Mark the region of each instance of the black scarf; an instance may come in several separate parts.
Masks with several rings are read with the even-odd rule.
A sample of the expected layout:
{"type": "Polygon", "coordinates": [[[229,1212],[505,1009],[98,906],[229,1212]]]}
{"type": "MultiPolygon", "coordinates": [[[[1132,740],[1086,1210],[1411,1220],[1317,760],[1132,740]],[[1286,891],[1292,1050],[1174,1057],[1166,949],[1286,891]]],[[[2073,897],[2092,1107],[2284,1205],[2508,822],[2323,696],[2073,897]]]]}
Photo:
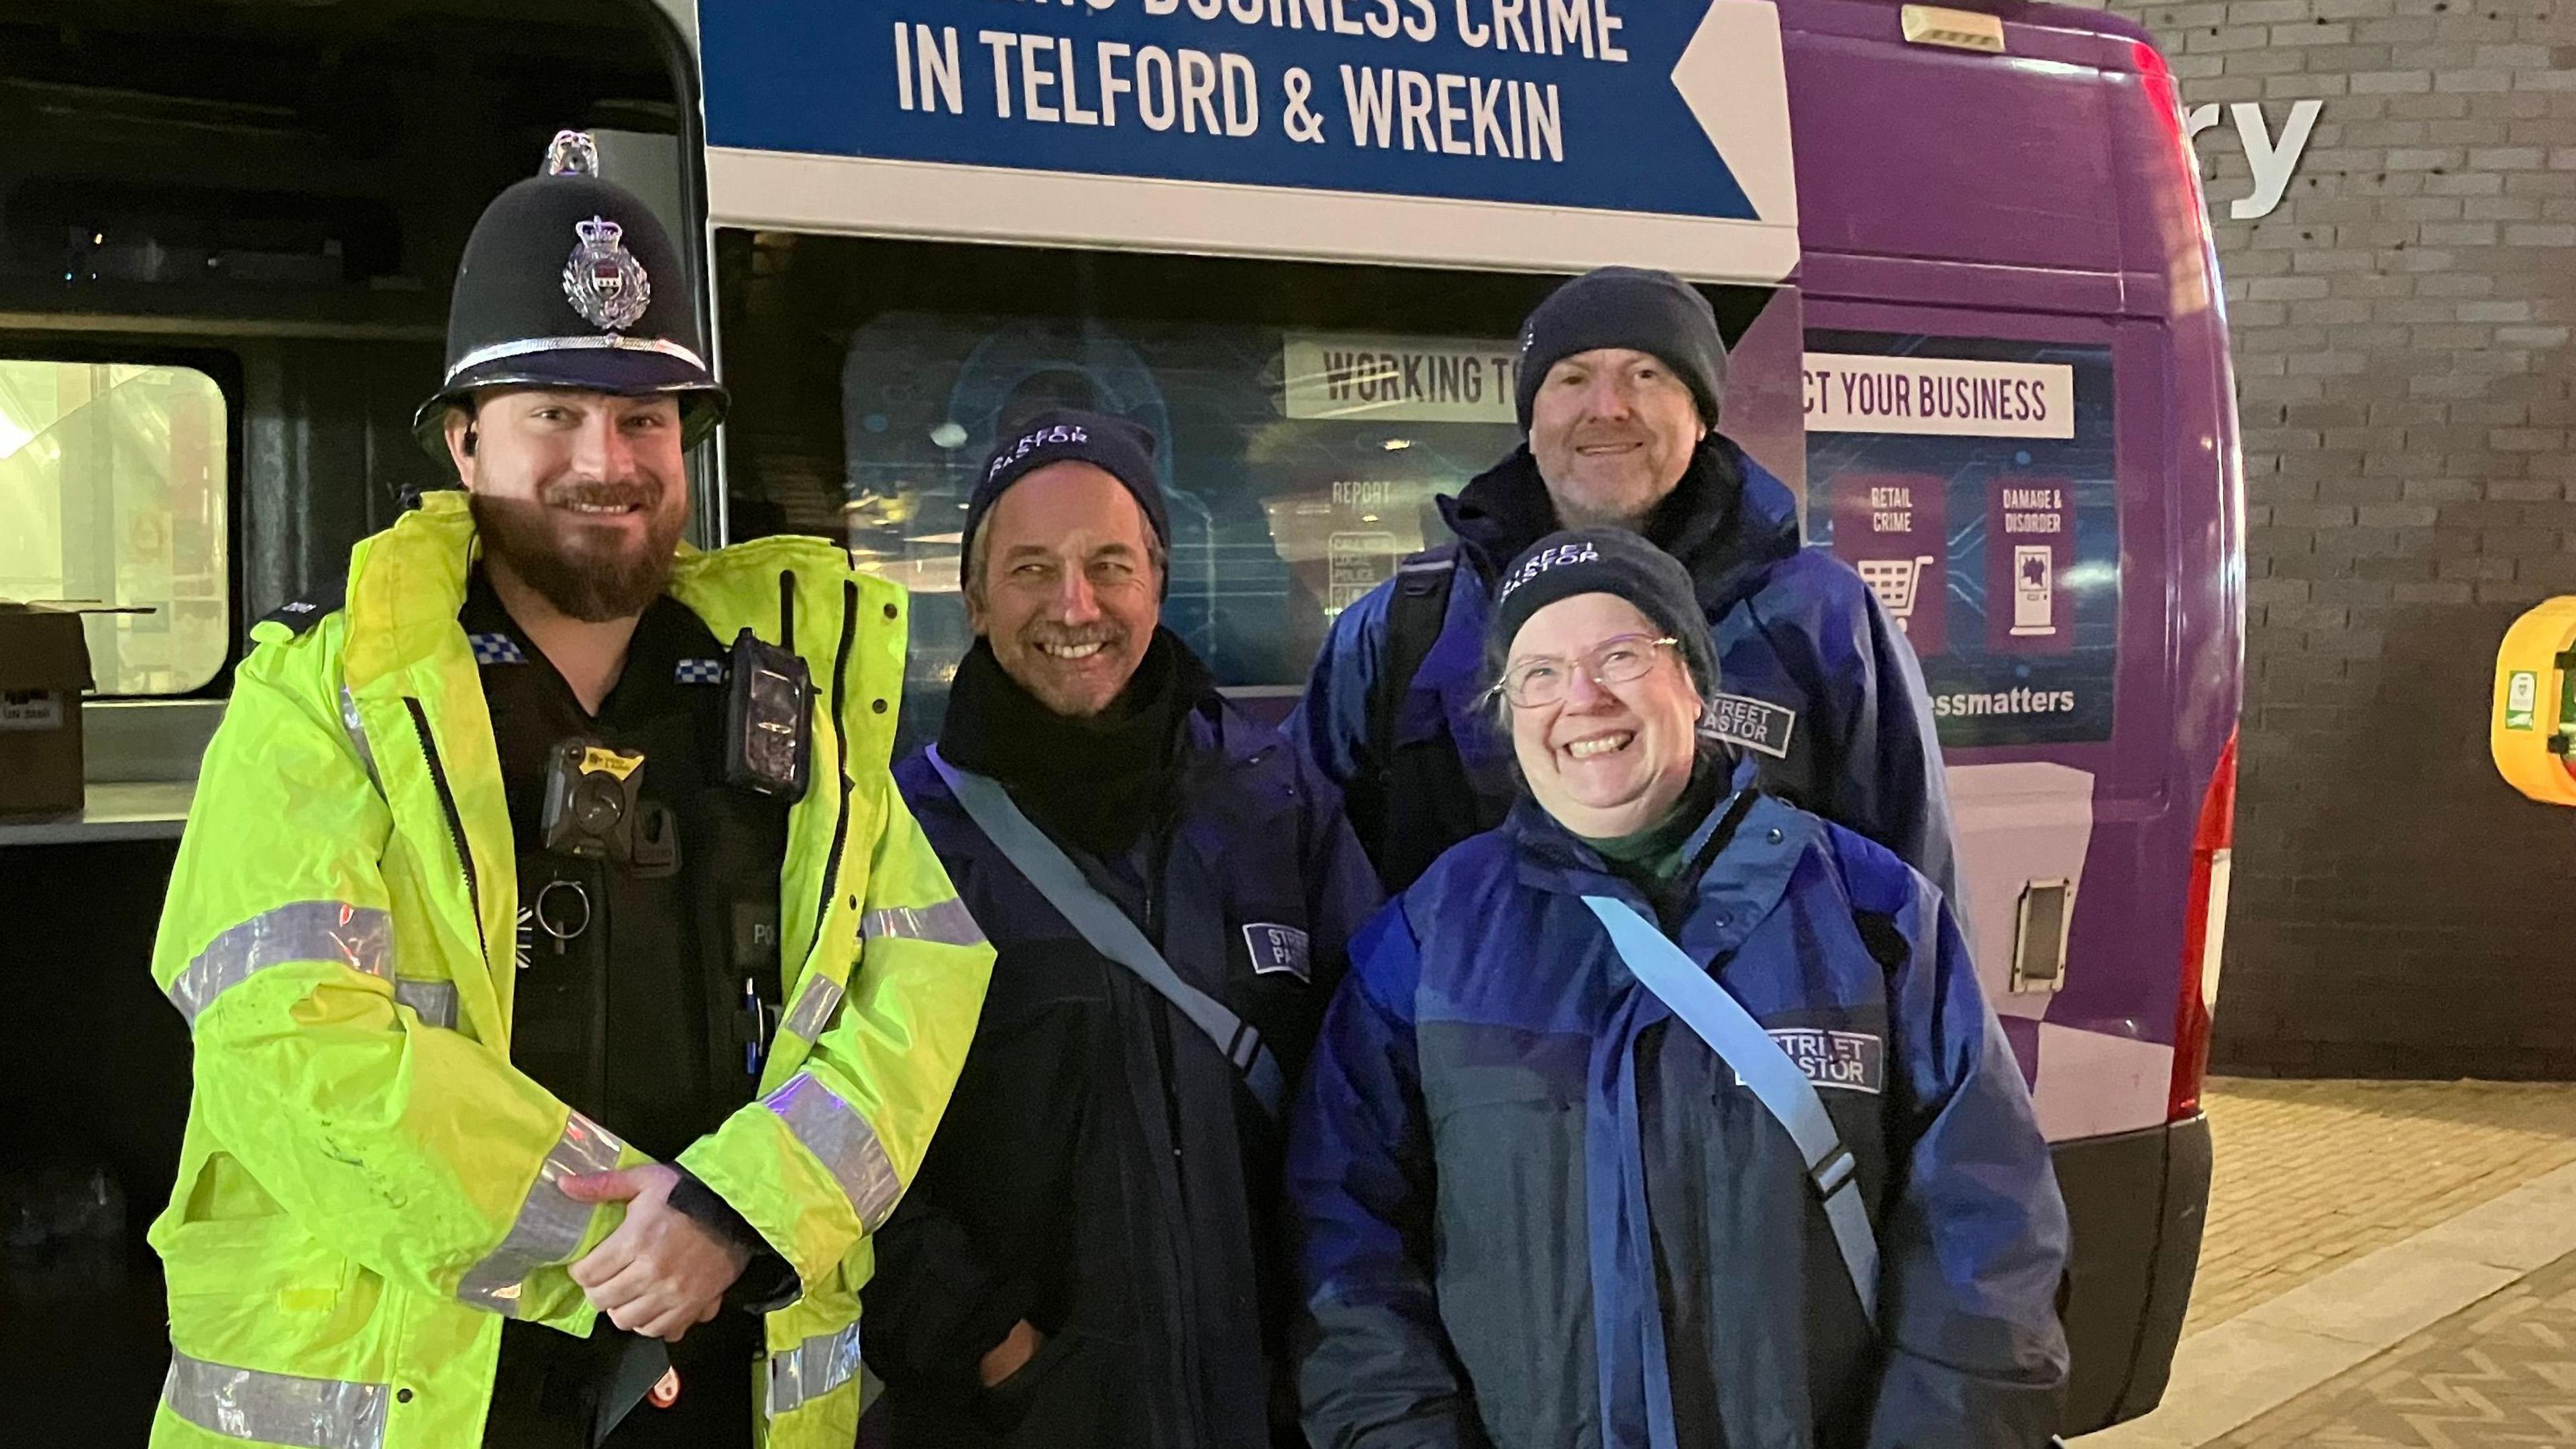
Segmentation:
{"type": "MultiPolygon", "coordinates": [[[[1697,579],[1707,579],[1731,569],[1743,547],[1734,534],[1745,480],[1734,445],[1716,433],[1703,437],[1682,477],[1648,517],[1643,532],[1646,539],[1682,561],[1697,579]]],[[[1501,464],[1472,480],[1454,497],[1439,500],[1446,520],[1486,579],[1496,578],[1509,561],[1543,537],[1562,528],[1536,462],[1525,444],[1501,464]]]]}
{"type": "Polygon", "coordinates": [[[1075,718],[1054,713],[1010,677],[981,637],[966,654],[954,677],[937,748],[953,767],[998,779],[1027,814],[1050,833],[1102,859],[1123,856],[1170,808],[1178,786],[1180,737],[1187,715],[1213,690],[1213,681],[1198,658],[1169,631],[1158,629],[1135,673],[1111,704],[1095,717],[1075,718]]]}

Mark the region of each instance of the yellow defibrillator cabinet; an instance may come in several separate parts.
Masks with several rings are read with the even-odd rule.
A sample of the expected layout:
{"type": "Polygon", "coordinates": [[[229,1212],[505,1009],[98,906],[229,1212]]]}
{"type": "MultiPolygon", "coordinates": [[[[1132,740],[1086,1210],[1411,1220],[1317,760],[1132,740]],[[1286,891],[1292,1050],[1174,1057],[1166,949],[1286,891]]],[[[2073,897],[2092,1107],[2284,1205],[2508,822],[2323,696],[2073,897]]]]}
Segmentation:
{"type": "Polygon", "coordinates": [[[2571,773],[2570,742],[2576,740],[2576,596],[2549,599],[2518,618],[2505,636],[2497,658],[2490,737],[2492,758],[2505,780],[2529,798],[2546,803],[2576,806],[2576,773],[2571,773]]]}

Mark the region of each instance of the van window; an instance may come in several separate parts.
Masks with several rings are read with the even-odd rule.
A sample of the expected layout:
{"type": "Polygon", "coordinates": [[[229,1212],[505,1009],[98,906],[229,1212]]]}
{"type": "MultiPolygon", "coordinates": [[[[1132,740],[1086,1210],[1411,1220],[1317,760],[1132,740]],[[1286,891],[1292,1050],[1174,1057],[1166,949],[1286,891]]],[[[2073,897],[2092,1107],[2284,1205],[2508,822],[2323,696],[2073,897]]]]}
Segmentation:
{"type": "Polygon", "coordinates": [[[914,590],[906,738],[937,722],[935,700],[970,642],[960,589],[960,524],[980,466],[997,435],[1044,407],[1076,406],[1123,416],[1153,432],[1171,520],[1170,589],[1162,618],[1239,694],[1300,688],[1332,617],[1389,575],[1404,555],[1447,537],[1433,498],[1454,493],[1520,444],[1512,386],[1517,326],[1552,279],[1361,267],[723,232],[718,246],[732,410],[725,443],[730,537],[801,531],[842,541],[858,563],[914,590]]]}
{"type": "Polygon", "coordinates": [[[62,601],[135,612],[90,614],[84,621],[98,694],[126,696],[187,694],[211,683],[228,658],[231,597],[226,505],[228,408],[221,386],[203,372],[179,366],[0,358],[0,599],[62,601]]]}
{"type": "Polygon", "coordinates": [[[1921,659],[1942,743],[1950,747],[2090,742],[2111,738],[2118,655],[2120,547],[2110,349],[2105,346],[1809,329],[1804,379],[1808,448],[1808,537],[1854,564],[1921,659]]]}
{"type": "MultiPolygon", "coordinates": [[[[1563,279],[1546,275],[865,238],[719,228],[717,290],[731,407],[723,447],[727,539],[800,532],[840,541],[857,563],[915,591],[900,742],[917,743],[935,731],[947,682],[970,643],[959,580],[959,529],[976,473],[998,433],[1047,406],[1078,406],[1123,416],[1154,432],[1171,521],[1171,587],[1162,617],[1237,698],[1300,692],[1332,617],[1390,575],[1403,555],[1449,538],[1436,504],[1520,446],[1513,377],[1522,320],[1563,279]]],[[[1725,336],[1738,338],[1775,295],[1771,288],[1705,287],[1725,336]]]]}
{"type": "Polygon", "coordinates": [[[1457,489],[1516,442],[1509,341],[1136,319],[894,312],[854,332],[841,382],[847,487],[842,533],[856,560],[924,595],[916,619],[948,618],[958,632],[919,642],[949,664],[964,647],[958,525],[989,449],[1028,416],[1047,407],[1075,406],[1129,418],[1160,439],[1156,461],[1172,524],[1165,623],[1235,686],[1301,683],[1330,618],[1392,573],[1399,559],[1441,534],[1431,498],[1457,489]]]}

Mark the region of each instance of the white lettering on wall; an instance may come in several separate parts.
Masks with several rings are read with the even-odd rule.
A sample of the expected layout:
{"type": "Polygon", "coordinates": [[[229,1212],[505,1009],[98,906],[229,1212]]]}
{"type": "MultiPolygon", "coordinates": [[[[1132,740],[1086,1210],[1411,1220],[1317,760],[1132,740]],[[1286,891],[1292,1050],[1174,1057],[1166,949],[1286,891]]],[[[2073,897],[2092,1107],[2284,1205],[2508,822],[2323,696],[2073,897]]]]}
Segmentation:
{"type": "MultiPolygon", "coordinates": [[[[2228,108],[2251,170],[2255,188],[2253,194],[2230,201],[2229,216],[2236,220],[2259,220],[2277,209],[2322,109],[2321,100],[2308,99],[2295,102],[2277,138],[2270,133],[2259,104],[2238,102],[2228,108]]],[[[2187,132],[2194,138],[2218,124],[2220,107],[2213,103],[2194,107],[2187,117],[2187,132]]]]}

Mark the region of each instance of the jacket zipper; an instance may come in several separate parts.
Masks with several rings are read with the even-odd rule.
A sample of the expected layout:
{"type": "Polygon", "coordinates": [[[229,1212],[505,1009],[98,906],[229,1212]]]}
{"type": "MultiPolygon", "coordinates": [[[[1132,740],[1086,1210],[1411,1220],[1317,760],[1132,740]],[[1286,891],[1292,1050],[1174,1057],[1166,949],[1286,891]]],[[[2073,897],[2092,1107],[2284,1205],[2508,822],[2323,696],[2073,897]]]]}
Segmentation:
{"type": "MultiPolygon", "coordinates": [[[[850,742],[844,729],[848,666],[854,644],[858,611],[858,590],[854,580],[844,580],[844,613],[835,662],[830,720],[838,743],[835,766],[840,778],[839,805],[832,842],[824,864],[815,923],[815,937],[807,956],[818,946],[830,906],[838,888],[838,864],[846,844],[849,823],[848,810],[854,783],[846,761],[850,742]]],[[[781,959],[782,981],[786,963],[781,959]]]]}
{"type": "MultiPolygon", "coordinates": [[[[1140,929],[1158,951],[1163,947],[1164,882],[1170,866],[1177,828],[1176,810],[1153,822],[1143,837],[1140,929]]],[[[1149,1017],[1162,1078],[1162,1100],[1175,1189],[1187,1200],[1187,1158],[1175,1082],[1178,1048],[1173,1036],[1170,1011],[1154,1010],[1149,1017]]],[[[1195,1443],[1207,1441],[1201,1395],[1205,1383],[1195,1343],[1185,1335],[1177,1346],[1183,1361],[1183,1378],[1191,1387],[1182,1400],[1190,1436],[1195,1443]]],[[[1171,1247],[1184,1303],[1194,1302],[1198,1292],[1195,1276],[1189,1268],[1191,1250],[1185,1220],[1175,1227],[1179,1240],[1171,1247]]]]}
{"type": "MultiPolygon", "coordinates": [[[[1162,886],[1169,869],[1177,826],[1175,809],[1153,824],[1146,837],[1147,852],[1143,859],[1142,930],[1158,951],[1163,949],[1163,899],[1162,886]]],[[[1154,1015],[1163,1070],[1163,1095],[1176,1179],[1186,1155],[1173,1073],[1176,1067],[1176,1045],[1171,1041],[1169,1012],[1159,1010],[1154,1015]]]]}
{"type": "Polygon", "coordinates": [[[422,705],[416,697],[405,696],[404,702],[413,722],[458,858],[474,917],[476,937],[487,975],[491,971],[489,946],[480,912],[479,884],[459,811],[422,705]]]}

